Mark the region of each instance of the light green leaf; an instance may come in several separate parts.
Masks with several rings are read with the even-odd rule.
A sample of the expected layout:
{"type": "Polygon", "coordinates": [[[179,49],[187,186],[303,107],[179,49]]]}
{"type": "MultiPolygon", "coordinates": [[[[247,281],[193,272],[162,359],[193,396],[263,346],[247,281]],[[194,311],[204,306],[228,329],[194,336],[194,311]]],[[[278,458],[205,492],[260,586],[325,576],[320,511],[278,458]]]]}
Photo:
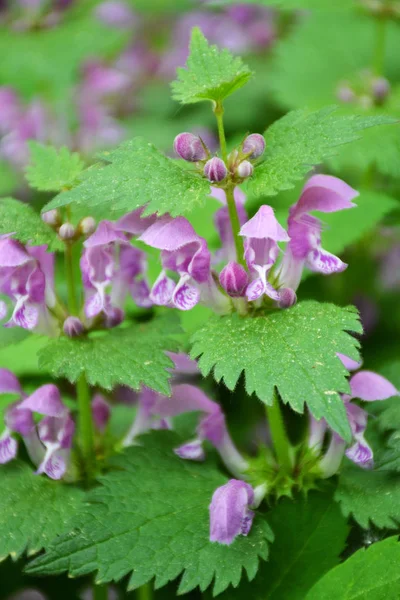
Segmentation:
{"type": "Polygon", "coordinates": [[[145,215],[157,212],[162,215],[167,212],[174,216],[187,213],[197,206],[203,205],[210,190],[210,183],[194,172],[182,168],[177,161],[166,157],[152,145],[138,137],[121,145],[116,149],[101,156],[110,164],[102,168],[95,166],[87,171],[81,184],[72,190],[58,195],[44,208],[44,211],[72,203],[89,213],[110,218],[115,218],[142,205],[147,204],[145,215]]]}
{"type": "Polygon", "coordinates": [[[155,577],[155,588],[162,587],[185,571],[177,593],[185,593],[198,586],[203,590],[209,586],[215,577],[214,592],[219,593],[231,585],[238,586],[244,568],[251,580],[256,574],[260,558],[266,560],[268,556],[268,543],[274,537],[262,514],[256,514],[249,537],[239,536],[230,547],[209,542],[209,506],[214,489],[226,482],[226,478],[220,474],[214,465],[183,461],[174,454],[173,450],[179,443],[179,438],[170,431],[143,437],[143,445],[130,449],[112,461],[118,470],[100,478],[101,486],[90,493],[88,507],[68,524],[65,534],[51,544],[46,554],[30,564],[29,573],[54,574],[67,571],[75,577],[97,571],[97,582],[117,581],[131,572],[128,588],[133,590],[155,577]]]}
{"type": "Polygon", "coordinates": [[[369,528],[371,523],[380,528],[397,528],[400,521],[400,490],[398,474],[392,471],[380,470],[364,470],[347,460],[340,475],[338,487],[335,493],[335,499],[339,502],[344,515],[351,516],[365,529],[369,528]]]}
{"type": "Polygon", "coordinates": [[[41,144],[32,140],[29,144],[31,159],[31,163],[27,168],[26,173],[26,177],[30,186],[40,191],[51,191],[58,192],[66,188],[73,186],[77,178],[84,168],[84,164],[78,153],[70,152],[65,146],[59,149],[41,144]]]}
{"type": "Polygon", "coordinates": [[[57,237],[54,231],[47,225],[42,220],[40,216],[30,205],[8,197],[0,199],[0,235],[13,233],[13,237],[24,244],[28,243],[35,246],[44,244],[48,245],[49,250],[61,250],[63,246],[61,241],[57,237]]]}
{"type": "Polygon", "coordinates": [[[31,555],[37,553],[61,532],[65,527],[66,520],[78,512],[83,501],[84,493],[76,487],[51,480],[43,476],[35,475],[33,466],[26,464],[21,461],[14,461],[8,465],[1,465],[0,507],[0,560],[5,559],[9,554],[14,559],[19,558],[25,551],[31,555]]]}
{"type": "Polygon", "coordinates": [[[235,57],[226,49],[219,49],[214,45],[210,45],[199,28],[195,27],[192,31],[190,46],[190,52],[187,62],[187,68],[177,68],[178,79],[172,83],[173,97],[183,104],[195,103],[204,100],[221,101],[245,85],[252,75],[250,70],[239,57],[235,57]]]}
{"type": "Polygon", "coordinates": [[[74,383],[84,372],[90,385],[98,385],[106,389],[112,389],[116,384],[126,385],[136,390],[144,385],[164,394],[169,394],[170,390],[168,381],[170,377],[168,370],[173,364],[164,351],[178,349],[178,343],[175,336],[181,332],[176,315],[169,314],[166,318],[155,319],[149,323],[135,324],[125,328],[118,328],[101,333],[94,333],[84,337],[74,339],[63,337],[48,343],[38,354],[39,368],[50,372],[56,377],[64,377],[74,383]]]}
{"type": "Polygon", "coordinates": [[[249,191],[255,195],[274,195],[280,190],[285,190],[294,187],[296,181],[303,178],[313,167],[334,154],[336,147],[353,141],[359,138],[359,131],[374,126],[395,123],[395,119],[383,116],[370,116],[342,115],[336,112],[336,107],[328,107],[315,112],[300,110],[291,112],[273,124],[265,133],[267,143],[263,162],[255,169],[253,177],[249,181],[249,191]]]}
{"type": "Polygon", "coordinates": [[[253,600],[304,600],[306,592],[322,575],[339,563],[339,557],[345,546],[349,528],[337,505],[332,499],[331,495],[312,492],[308,495],[307,500],[298,498],[294,501],[285,498],[268,513],[268,521],[275,535],[268,562],[262,566],[253,582],[241,584],[237,591],[230,590],[221,596],[221,600],[238,600],[247,598],[253,600]]]}
{"type": "Polygon", "coordinates": [[[400,596],[400,573],[399,569],[400,555],[400,545],[398,541],[398,536],[394,536],[373,544],[368,549],[364,548],[359,550],[342,564],[327,573],[311,590],[306,596],[306,600],[346,600],[397,600],[400,596]]]}
{"type": "Polygon", "coordinates": [[[191,357],[199,358],[199,367],[204,376],[212,372],[217,381],[223,381],[230,390],[234,389],[243,370],[245,375],[245,386],[248,394],[254,393],[266,404],[271,405],[274,386],[276,386],[284,402],[288,403],[295,411],[303,412],[306,404],[316,419],[325,418],[331,427],[346,439],[350,439],[350,431],[343,402],[337,392],[348,393],[347,371],[336,356],[338,351],[354,358],[358,356],[358,341],[346,332],[361,332],[356,310],[350,307],[342,308],[329,304],[321,304],[314,301],[305,301],[286,311],[275,311],[265,316],[244,319],[236,314],[224,317],[215,316],[209,319],[202,328],[193,335],[191,357]]]}

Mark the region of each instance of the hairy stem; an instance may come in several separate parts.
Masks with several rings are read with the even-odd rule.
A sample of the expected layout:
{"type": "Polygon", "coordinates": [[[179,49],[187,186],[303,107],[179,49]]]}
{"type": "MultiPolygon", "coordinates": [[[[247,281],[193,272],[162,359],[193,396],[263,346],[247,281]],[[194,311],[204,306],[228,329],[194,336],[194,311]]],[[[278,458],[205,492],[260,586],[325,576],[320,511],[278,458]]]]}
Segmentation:
{"type": "Polygon", "coordinates": [[[76,385],[79,417],[78,420],[78,432],[79,440],[82,456],[84,462],[85,474],[87,482],[90,482],[93,478],[95,470],[94,430],[91,406],[91,396],[89,387],[84,372],[79,377],[76,385]]]}
{"type": "Polygon", "coordinates": [[[93,589],[92,587],[93,593],[93,600],[108,600],[108,586],[106,585],[99,585],[93,584],[93,589]]]}
{"type": "Polygon", "coordinates": [[[227,160],[227,149],[226,140],[223,121],[224,108],[221,102],[217,102],[214,109],[214,113],[216,117],[218,129],[219,139],[222,158],[226,164],[227,160]]]}
{"type": "Polygon", "coordinates": [[[240,223],[236,205],[234,197],[234,187],[230,182],[225,189],[226,196],[229,215],[235,246],[237,262],[246,268],[244,257],[243,239],[239,235],[240,227],[240,223]]]}
{"type": "Polygon", "coordinates": [[[290,455],[290,443],[287,436],[281,412],[278,395],[275,388],[273,402],[272,406],[266,406],[266,410],[269,426],[277,460],[280,467],[284,469],[286,472],[290,473],[292,469],[292,461],[290,455]]]}
{"type": "Polygon", "coordinates": [[[375,42],[374,46],[373,65],[373,71],[376,76],[384,76],[385,49],[386,43],[386,39],[387,21],[385,17],[377,17],[376,20],[375,42]]]}
{"type": "Polygon", "coordinates": [[[141,586],[137,591],[137,599],[140,600],[152,600],[153,596],[153,590],[152,585],[150,582],[141,586]]]}

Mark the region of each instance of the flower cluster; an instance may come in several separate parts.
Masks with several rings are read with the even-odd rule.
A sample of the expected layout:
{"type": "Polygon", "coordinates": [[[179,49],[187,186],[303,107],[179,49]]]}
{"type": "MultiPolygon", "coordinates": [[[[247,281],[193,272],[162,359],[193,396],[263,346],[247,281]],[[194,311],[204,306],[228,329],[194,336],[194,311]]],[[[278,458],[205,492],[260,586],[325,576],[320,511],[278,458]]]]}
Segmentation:
{"type": "Polygon", "coordinates": [[[338,86],[336,92],[337,97],[342,103],[349,104],[354,104],[366,109],[382,105],[386,100],[390,92],[390,83],[385,77],[375,76],[368,70],[363,70],[351,81],[342,81],[338,86]]]}
{"type": "MultiPolygon", "coordinates": [[[[310,415],[310,430],[308,444],[314,454],[319,457],[319,466],[324,478],[330,477],[338,471],[344,454],[357,465],[363,468],[373,468],[373,452],[364,436],[367,427],[368,415],[367,411],[352,401],[356,399],[366,402],[381,401],[399,395],[399,391],[385,378],[371,371],[361,370],[350,377],[349,382],[351,394],[341,394],[345,406],[348,420],[352,432],[353,440],[351,446],[346,449],[346,442],[335,432],[331,432],[330,442],[325,453],[322,453],[325,438],[328,431],[328,427],[324,419],[317,421],[310,415]]],[[[358,370],[361,364],[341,354],[337,354],[348,372],[358,370]]]]}

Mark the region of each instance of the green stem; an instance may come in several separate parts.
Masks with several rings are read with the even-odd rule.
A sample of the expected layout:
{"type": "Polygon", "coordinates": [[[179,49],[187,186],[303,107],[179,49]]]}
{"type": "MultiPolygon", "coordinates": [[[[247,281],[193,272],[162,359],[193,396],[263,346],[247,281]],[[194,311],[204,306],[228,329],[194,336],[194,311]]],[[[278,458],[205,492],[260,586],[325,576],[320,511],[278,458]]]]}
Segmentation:
{"type": "Polygon", "coordinates": [[[106,585],[99,585],[93,584],[93,589],[92,587],[93,593],[93,600],[108,600],[108,586],[106,585]]]}
{"type": "Polygon", "coordinates": [[[374,47],[373,66],[374,74],[377,76],[383,76],[384,74],[385,53],[386,39],[387,21],[385,17],[377,17],[376,20],[375,43],[374,47]]]}
{"type": "Polygon", "coordinates": [[[137,590],[137,599],[140,600],[152,600],[153,598],[153,590],[151,582],[143,585],[137,590]]]}
{"type": "Polygon", "coordinates": [[[234,197],[234,187],[232,184],[228,184],[227,188],[225,190],[230,221],[236,250],[237,262],[246,268],[244,257],[243,239],[239,235],[240,227],[240,223],[236,205],[234,197]]]}
{"type": "Polygon", "coordinates": [[[290,443],[288,438],[286,432],[280,407],[278,395],[275,389],[272,406],[266,406],[266,411],[270,430],[277,459],[280,467],[284,469],[288,473],[290,473],[292,469],[292,461],[290,455],[290,443]]]}
{"type": "Polygon", "coordinates": [[[80,446],[85,468],[86,481],[90,482],[94,476],[95,468],[94,432],[91,404],[91,399],[90,390],[84,372],[79,377],[76,385],[78,405],[78,433],[80,446]]]}
{"type": "Polygon", "coordinates": [[[214,109],[214,113],[216,117],[218,129],[219,139],[222,158],[226,164],[227,160],[227,147],[225,134],[223,120],[224,109],[221,102],[217,102],[214,109]]]}
{"type": "Polygon", "coordinates": [[[68,296],[68,306],[69,310],[72,315],[78,315],[78,309],[76,292],[74,276],[74,272],[72,250],[72,244],[69,242],[65,242],[65,267],[67,284],[68,296]]]}

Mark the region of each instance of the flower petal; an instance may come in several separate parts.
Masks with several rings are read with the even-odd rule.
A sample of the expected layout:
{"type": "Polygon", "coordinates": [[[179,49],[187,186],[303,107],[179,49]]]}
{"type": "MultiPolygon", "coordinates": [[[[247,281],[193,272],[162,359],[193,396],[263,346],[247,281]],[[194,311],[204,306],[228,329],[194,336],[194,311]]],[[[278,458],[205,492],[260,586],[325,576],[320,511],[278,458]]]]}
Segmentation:
{"type": "Polygon", "coordinates": [[[273,208],[267,205],[260,206],[260,208],[254,217],[253,217],[242,226],[240,230],[239,235],[249,238],[262,239],[270,239],[276,242],[288,242],[290,239],[284,228],[280,225],[275,217],[273,208]]]}
{"type": "Polygon", "coordinates": [[[197,461],[205,461],[205,453],[202,444],[202,440],[194,440],[194,441],[186,443],[177,448],[174,449],[174,453],[183,459],[197,461]]]}
{"type": "Polygon", "coordinates": [[[62,478],[66,471],[67,467],[67,462],[66,460],[65,451],[61,450],[57,448],[54,448],[47,452],[45,458],[39,466],[37,470],[37,474],[45,473],[48,477],[54,480],[58,480],[62,478]]]}
{"type": "Polygon", "coordinates": [[[21,394],[22,390],[18,379],[12,372],[6,369],[0,368],[0,394],[10,393],[11,394],[15,393],[16,394],[21,394]]]}
{"type": "Polygon", "coordinates": [[[176,284],[171,278],[167,277],[164,271],[162,271],[153,286],[150,295],[150,299],[154,304],[162,306],[166,306],[170,304],[172,297],[176,284]]]}
{"type": "Polygon", "coordinates": [[[362,364],[362,360],[360,361],[356,361],[345,355],[341,353],[336,353],[338,357],[348,371],[351,371],[356,370],[360,368],[362,364]]]}
{"type": "Polygon", "coordinates": [[[365,469],[369,469],[373,468],[373,454],[372,450],[364,438],[360,436],[360,437],[351,447],[346,450],[345,454],[351,461],[365,469]]]}
{"type": "Polygon", "coordinates": [[[254,502],[254,492],[252,487],[248,484],[240,480],[231,479],[227,484],[220,487],[214,492],[210,506],[210,541],[227,545],[231,544],[238,535],[247,535],[251,527],[254,515],[253,511],[249,510],[249,506],[254,502]]]}
{"type": "Polygon", "coordinates": [[[64,415],[66,411],[66,408],[62,402],[59,390],[54,384],[46,384],[39,388],[19,405],[19,409],[27,409],[40,414],[52,417],[60,417],[64,415]]]}
{"type": "Polygon", "coordinates": [[[306,264],[309,269],[315,272],[319,272],[325,275],[329,275],[333,273],[338,273],[344,271],[348,265],[340,260],[339,258],[319,247],[311,250],[307,255],[306,264]]]}
{"type": "Polygon", "coordinates": [[[357,206],[351,201],[360,194],[339,178],[327,175],[313,175],[305,185],[302,191],[300,198],[295,206],[296,207],[294,212],[297,216],[314,210],[327,213],[333,212],[357,206]]]}
{"type": "Polygon", "coordinates": [[[357,373],[351,377],[350,382],[352,397],[367,401],[385,400],[391,397],[399,395],[399,391],[387,379],[376,373],[364,370],[357,373]]]}
{"type": "Polygon", "coordinates": [[[7,432],[0,437],[0,464],[4,464],[10,461],[15,458],[17,454],[18,446],[16,440],[7,432]]]}
{"type": "Polygon", "coordinates": [[[200,294],[199,290],[195,286],[190,283],[186,277],[183,277],[182,279],[175,288],[172,298],[172,301],[176,308],[183,311],[190,310],[197,305],[200,299],[200,294]]]}

